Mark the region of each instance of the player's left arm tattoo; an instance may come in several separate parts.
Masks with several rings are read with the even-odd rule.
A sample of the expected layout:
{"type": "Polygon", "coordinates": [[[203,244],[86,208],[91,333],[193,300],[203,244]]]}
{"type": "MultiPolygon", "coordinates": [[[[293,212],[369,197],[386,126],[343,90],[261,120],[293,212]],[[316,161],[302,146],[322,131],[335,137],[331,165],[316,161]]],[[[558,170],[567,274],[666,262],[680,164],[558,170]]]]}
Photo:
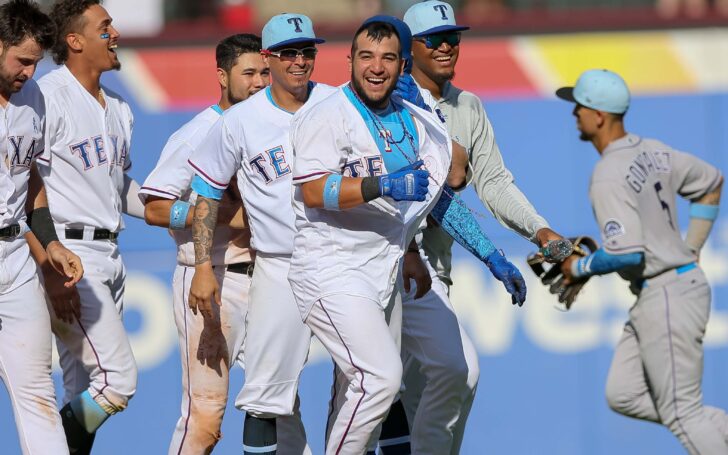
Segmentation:
{"type": "Polygon", "coordinates": [[[219,205],[219,201],[198,195],[192,227],[192,232],[195,254],[195,264],[198,265],[211,260],[212,243],[217,222],[219,205]]]}

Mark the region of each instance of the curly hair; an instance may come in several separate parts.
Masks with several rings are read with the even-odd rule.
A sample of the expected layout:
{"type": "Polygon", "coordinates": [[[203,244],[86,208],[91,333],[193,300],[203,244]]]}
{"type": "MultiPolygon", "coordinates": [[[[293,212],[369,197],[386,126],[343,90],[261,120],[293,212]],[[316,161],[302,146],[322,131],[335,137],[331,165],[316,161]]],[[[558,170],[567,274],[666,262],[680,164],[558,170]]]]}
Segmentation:
{"type": "Polygon", "coordinates": [[[216,59],[217,67],[222,69],[227,72],[230,72],[236,61],[239,56],[246,53],[259,53],[262,47],[261,38],[253,34],[235,34],[226,38],[219,42],[216,48],[216,59]]]}
{"type": "Polygon", "coordinates": [[[47,15],[43,13],[35,2],[30,0],[12,0],[0,6],[0,41],[6,47],[16,46],[28,38],[33,39],[43,49],[48,49],[54,44],[55,36],[55,27],[52,21],[47,15]]]}
{"type": "Polygon", "coordinates": [[[70,33],[80,30],[85,25],[82,16],[87,9],[94,5],[100,5],[103,0],[57,0],[53,6],[50,15],[51,18],[55,24],[57,31],[56,39],[51,51],[55,64],[63,64],[68,58],[68,49],[65,37],[70,33]]]}

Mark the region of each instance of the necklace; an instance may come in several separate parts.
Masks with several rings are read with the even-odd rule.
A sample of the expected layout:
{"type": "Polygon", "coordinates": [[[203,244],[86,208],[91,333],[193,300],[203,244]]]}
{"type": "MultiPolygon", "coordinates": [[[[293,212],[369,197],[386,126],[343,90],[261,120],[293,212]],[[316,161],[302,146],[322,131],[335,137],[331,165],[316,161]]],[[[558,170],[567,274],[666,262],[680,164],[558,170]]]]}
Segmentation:
{"type": "MultiPolygon", "coordinates": [[[[408,155],[399,145],[404,138],[397,142],[392,142],[410,164],[414,163],[415,161],[419,160],[419,147],[415,148],[414,139],[407,129],[400,113],[395,106],[394,110],[406,136],[415,155],[415,160],[410,159],[408,155]]],[[[386,131],[382,123],[363,101],[349,82],[348,87],[363,107],[365,111],[380,132],[386,131]]],[[[444,191],[441,194],[451,199],[451,201],[456,203],[470,212],[472,215],[482,219],[488,219],[487,216],[467,206],[467,205],[451,188],[452,194],[444,191]]],[[[430,172],[429,179],[439,186],[443,186],[443,183],[437,181],[430,172]]],[[[391,151],[387,139],[384,137],[385,147],[385,151],[391,151]]],[[[390,98],[390,103],[392,102],[390,98]]]]}

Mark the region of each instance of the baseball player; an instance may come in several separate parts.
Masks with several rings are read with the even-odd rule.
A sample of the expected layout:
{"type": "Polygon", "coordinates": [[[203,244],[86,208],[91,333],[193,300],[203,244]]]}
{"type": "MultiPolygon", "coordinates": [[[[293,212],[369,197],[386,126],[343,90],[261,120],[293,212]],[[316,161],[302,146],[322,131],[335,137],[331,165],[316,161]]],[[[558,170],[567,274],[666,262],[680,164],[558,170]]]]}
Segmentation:
{"type": "Polygon", "coordinates": [[[299,14],[281,14],[270,19],[262,30],[263,55],[270,68],[272,85],[228,110],[212,128],[203,146],[193,153],[189,161],[197,174],[193,180],[192,189],[197,192],[196,213],[192,228],[196,256],[194,277],[190,289],[190,306],[199,308],[203,313],[212,311],[211,298],[220,304],[220,293],[210,256],[220,197],[235,173],[251,228],[251,246],[256,251],[255,270],[250,288],[245,340],[245,384],[236,401],[236,406],[246,411],[243,441],[245,453],[291,453],[307,452],[304,429],[299,416],[297,394],[299,377],[308,355],[311,334],[298,313],[287,278],[293,246],[294,216],[291,201],[292,156],[289,135],[291,120],[296,112],[302,112],[334,91],[332,87],[310,81],[317,51],[316,45],[324,41],[315,36],[310,18],[299,14]],[[277,446],[276,417],[295,415],[299,438],[290,437],[277,446]]]}
{"type": "MultiPolygon", "coordinates": [[[[173,307],[179,338],[182,361],[182,394],[181,415],[177,423],[169,450],[169,455],[210,453],[221,437],[220,429],[227,401],[229,370],[236,359],[242,360],[242,346],[250,283],[253,266],[248,229],[234,230],[227,225],[218,227],[212,250],[212,263],[216,278],[221,282],[222,306],[213,308],[213,318],[206,318],[187,305],[187,295],[194,272],[194,251],[190,227],[194,211],[189,187],[195,172],[187,163],[192,152],[202,144],[212,126],[228,108],[269,85],[269,70],[261,55],[261,38],[250,34],[238,34],[223,39],[216,47],[217,72],[221,95],[218,103],[204,110],[170,137],[155,168],[147,178],[139,193],[145,205],[145,218],[147,223],[169,228],[177,244],[178,261],[173,280],[173,307]]],[[[242,204],[227,198],[223,211],[233,214],[242,204]]]]}
{"type": "MultiPolygon", "coordinates": [[[[442,123],[432,114],[398,98],[390,98],[404,64],[397,28],[389,22],[367,20],[354,35],[350,59],[352,81],[306,112],[294,118],[291,136],[295,155],[293,175],[296,234],[289,278],[302,316],[332,356],[347,385],[344,396],[333,397],[334,406],[327,431],[327,453],[364,453],[373,432],[386,415],[400,386],[402,368],[398,345],[387,322],[387,310],[396,313],[395,284],[402,275],[401,259],[408,248],[416,247],[412,240],[422,220],[433,207],[443,222],[442,212],[458,205],[440,197],[450,167],[451,143],[442,123]]],[[[506,286],[511,288],[519,303],[525,299],[525,288],[519,287],[516,268],[503,259],[497,267],[506,286]]],[[[484,236],[483,243],[496,250],[484,236]]]]}
{"type": "Polygon", "coordinates": [[[54,318],[52,322],[57,340],[65,392],[61,413],[70,453],[89,454],[97,430],[108,417],[125,409],[136,388],[137,368],[121,318],[124,291],[125,271],[116,240],[123,227],[122,211],[143,218],[143,207],[136,193],[137,186],[126,173],[131,166],[130,146],[133,118],[129,107],[120,96],[101,86],[99,79],[103,72],[121,68],[116,53],[119,34],[112,24],[112,19],[97,0],[60,0],[53,5],[51,17],[56,24],[58,34],[53,50],[54,61],[62,66],[41,78],[39,84],[45,98],[47,122],[44,153],[38,158],[38,169],[45,183],[54,224],[59,237],[77,252],[86,265],[87,273],[73,289],[60,287],[56,276],[44,274],[48,298],[54,306],[69,302],[80,305],[80,315],[70,319],[54,318]]]}
{"type": "Polygon", "coordinates": [[[616,349],[607,380],[606,393],[610,407],[621,414],[663,424],[675,435],[690,454],[728,454],[728,417],[723,410],[703,405],[701,388],[703,367],[703,339],[710,312],[710,287],[697,261],[701,249],[717,216],[723,178],[719,170],[694,156],[676,150],[658,141],[627,133],[624,126],[624,116],[630,105],[630,93],[621,76],[606,70],[590,70],[581,74],[574,87],[562,87],[556,93],[558,97],[577,104],[573,111],[581,139],[592,143],[601,157],[592,174],[589,195],[602,238],[602,248],[579,260],[572,256],[561,265],[567,281],[615,272],[628,281],[637,298],[616,349]],[[676,194],[690,201],[690,222],[686,237],[682,238],[677,221],[676,194]]]}
{"type": "MultiPolygon", "coordinates": [[[[411,445],[412,453],[459,454],[467,418],[474,398],[479,375],[477,351],[457,318],[449,299],[452,238],[438,226],[432,225],[423,231],[422,247],[431,265],[429,269],[433,277],[432,290],[415,302],[413,291],[403,295],[403,316],[402,339],[405,390],[402,399],[411,429],[411,441],[407,438],[408,427],[398,402],[384,425],[380,447],[384,453],[400,453],[411,445]]],[[[481,200],[502,224],[541,246],[562,237],[553,232],[516,186],[510,173],[505,167],[490,124],[479,98],[452,85],[458,55],[461,32],[469,29],[456,24],[452,7],[444,2],[431,0],[414,4],[405,14],[404,21],[409,27],[414,38],[412,44],[412,76],[423,90],[424,98],[434,100],[432,108],[442,113],[452,139],[464,146],[469,156],[468,173],[481,200]]]]}
{"type": "Polygon", "coordinates": [[[24,234],[31,228],[35,236],[26,234],[49,258],[44,265],[54,273],[63,275],[66,287],[75,284],[83,274],[80,259],[62,246],[55,234],[42,183],[34,168],[34,161],[44,148],[45,108],[41,92],[32,77],[45,49],[50,47],[54,38],[53,22],[39,10],[37,3],[26,0],[12,0],[0,6],[0,154],[0,294],[0,377],[10,395],[22,454],[68,454],[63,428],[57,410],[51,374],[51,323],[37,269],[24,234]]]}

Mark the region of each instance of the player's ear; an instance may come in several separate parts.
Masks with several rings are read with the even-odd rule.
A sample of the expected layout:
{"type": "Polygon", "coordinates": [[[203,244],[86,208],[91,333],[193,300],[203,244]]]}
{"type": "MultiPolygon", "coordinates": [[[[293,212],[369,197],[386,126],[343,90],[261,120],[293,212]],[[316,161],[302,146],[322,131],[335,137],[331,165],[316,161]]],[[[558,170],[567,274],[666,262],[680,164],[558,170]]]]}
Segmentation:
{"type": "Polygon", "coordinates": [[[406,60],[401,58],[400,59],[400,68],[399,73],[401,76],[404,72],[404,69],[406,64],[406,60]]]}
{"type": "Polygon", "coordinates": [[[72,50],[76,52],[82,52],[84,45],[84,41],[83,36],[77,33],[70,33],[66,35],[65,40],[68,47],[72,50]]]}
{"type": "Polygon", "coordinates": [[[352,56],[350,55],[347,56],[348,68],[350,74],[352,71],[353,64],[352,60],[352,56]]]}
{"type": "Polygon", "coordinates": [[[219,85],[224,89],[228,89],[228,76],[226,71],[221,68],[217,68],[217,73],[219,85]]]}

